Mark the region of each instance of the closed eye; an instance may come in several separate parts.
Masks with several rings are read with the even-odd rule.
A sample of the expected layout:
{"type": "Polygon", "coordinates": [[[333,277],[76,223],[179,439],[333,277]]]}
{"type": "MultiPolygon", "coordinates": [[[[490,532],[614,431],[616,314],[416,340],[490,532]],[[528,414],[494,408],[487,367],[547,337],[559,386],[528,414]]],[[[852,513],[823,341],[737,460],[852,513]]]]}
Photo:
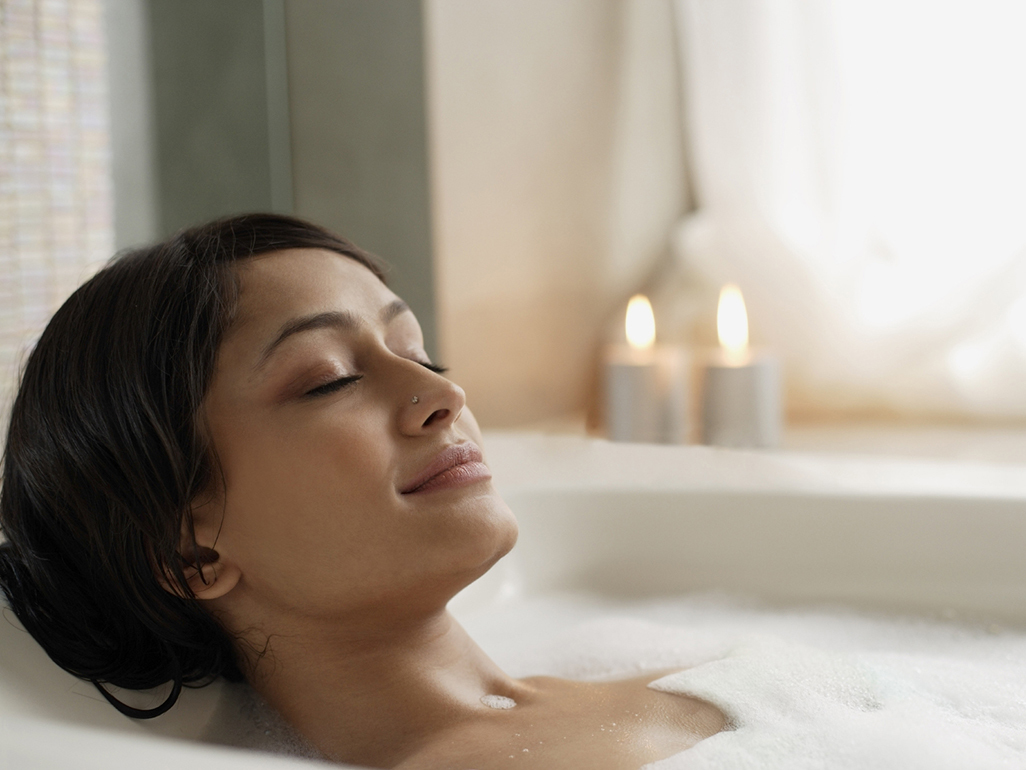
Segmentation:
{"type": "MultiPolygon", "coordinates": [[[[303,394],[308,397],[315,397],[330,394],[338,391],[362,379],[362,375],[353,375],[334,380],[311,390],[303,394]]],[[[445,367],[428,362],[416,362],[427,369],[442,376],[449,370],[445,367]]]]}
{"type": "Polygon", "coordinates": [[[362,379],[362,375],[354,375],[337,379],[306,392],[304,396],[311,397],[315,397],[330,394],[338,391],[362,379]]]}

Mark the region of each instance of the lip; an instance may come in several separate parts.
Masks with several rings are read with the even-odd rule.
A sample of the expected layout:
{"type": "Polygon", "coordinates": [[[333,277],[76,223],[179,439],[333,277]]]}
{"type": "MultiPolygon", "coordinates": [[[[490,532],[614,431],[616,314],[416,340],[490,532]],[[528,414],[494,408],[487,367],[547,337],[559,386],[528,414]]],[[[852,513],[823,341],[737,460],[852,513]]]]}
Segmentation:
{"type": "Polygon", "coordinates": [[[478,481],[490,479],[492,474],[483,462],[483,456],[479,447],[470,440],[462,443],[449,446],[440,451],[428,465],[410,481],[400,488],[400,494],[406,495],[438,490],[458,488],[478,481]]]}

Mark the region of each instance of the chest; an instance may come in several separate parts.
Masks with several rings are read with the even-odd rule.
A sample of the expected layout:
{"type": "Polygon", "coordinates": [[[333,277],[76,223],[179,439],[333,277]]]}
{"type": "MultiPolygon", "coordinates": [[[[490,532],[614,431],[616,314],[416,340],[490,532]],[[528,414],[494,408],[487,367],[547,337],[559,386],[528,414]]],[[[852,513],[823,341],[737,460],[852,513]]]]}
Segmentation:
{"type": "Polygon", "coordinates": [[[724,727],[723,716],[717,709],[700,701],[650,690],[645,685],[652,677],[641,680],[568,688],[517,712],[513,710],[439,744],[433,761],[423,767],[482,770],[576,768],[587,767],[596,770],[636,770],[644,765],[683,752],[724,727]]]}

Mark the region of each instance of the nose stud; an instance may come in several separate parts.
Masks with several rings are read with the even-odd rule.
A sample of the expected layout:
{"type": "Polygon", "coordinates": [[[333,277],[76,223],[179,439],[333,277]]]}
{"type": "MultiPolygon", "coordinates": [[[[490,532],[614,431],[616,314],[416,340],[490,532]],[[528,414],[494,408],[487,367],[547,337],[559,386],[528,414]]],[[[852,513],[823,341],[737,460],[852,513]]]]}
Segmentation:
{"type": "Polygon", "coordinates": [[[412,403],[415,404],[419,403],[419,397],[415,395],[414,395],[411,400],[412,403]]]}

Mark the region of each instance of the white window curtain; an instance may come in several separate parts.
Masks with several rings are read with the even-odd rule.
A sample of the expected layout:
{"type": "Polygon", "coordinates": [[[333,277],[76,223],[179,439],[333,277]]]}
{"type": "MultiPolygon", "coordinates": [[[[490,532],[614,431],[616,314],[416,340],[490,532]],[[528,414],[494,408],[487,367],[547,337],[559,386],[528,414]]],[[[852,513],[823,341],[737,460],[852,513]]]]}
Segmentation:
{"type": "Polygon", "coordinates": [[[814,414],[834,413],[1026,418],[1026,43],[1026,2],[991,0],[676,0],[680,30],[687,134],[697,211],[678,228],[676,244],[679,258],[712,285],[734,280],[744,289],[754,334],[786,359],[792,411],[814,414]]]}
{"type": "Polygon", "coordinates": [[[3,409],[0,425],[4,425],[18,372],[26,352],[61,302],[110,255],[113,245],[102,0],[0,0],[0,405],[3,409]]]}

